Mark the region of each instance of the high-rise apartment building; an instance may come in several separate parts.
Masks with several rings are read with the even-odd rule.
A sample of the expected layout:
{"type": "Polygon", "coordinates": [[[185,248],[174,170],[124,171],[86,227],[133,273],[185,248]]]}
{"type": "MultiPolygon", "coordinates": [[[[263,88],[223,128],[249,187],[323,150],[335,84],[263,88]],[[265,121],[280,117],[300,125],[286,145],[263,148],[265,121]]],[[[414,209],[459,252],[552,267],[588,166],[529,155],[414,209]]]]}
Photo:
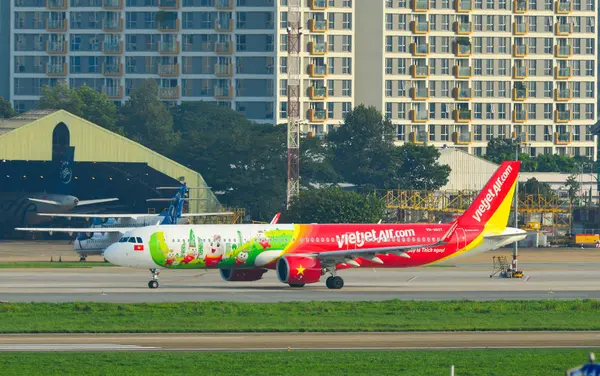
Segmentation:
{"type": "Polygon", "coordinates": [[[7,57],[10,56],[10,3],[5,1],[0,1],[0,56],[4,56],[0,60],[0,96],[8,100],[10,97],[10,80],[11,76],[10,71],[10,59],[7,57]]]}
{"type": "MultiPolygon", "coordinates": [[[[111,100],[121,103],[142,80],[152,78],[158,82],[160,99],[169,102],[206,100],[229,106],[255,121],[277,124],[287,122],[287,0],[11,0],[11,98],[17,110],[23,111],[35,106],[42,87],[64,80],[73,88],[84,84],[106,93],[111,100]]],[[[303,23],[301,79],[302,89],[301,105],[305,116],[305,129],[320,133],[326,131],[328,124],[337,124],[353,106],[354,14],[351,0],[302,0],[301,10],[303,23]]]]}
{"type": "Polygon", "coordinates": [[[397,125],[399,142],[455,146],[479,155],[484,154],[487,141],[494,137],[518,137],[524,145],[522,151],[533,156],[546,153],[596,158],[596,145],[591,130],[596,121],[597,43],[597,0],[386,0],[382,1],[357,1],[356,102],[374,105],[397,125]]]}

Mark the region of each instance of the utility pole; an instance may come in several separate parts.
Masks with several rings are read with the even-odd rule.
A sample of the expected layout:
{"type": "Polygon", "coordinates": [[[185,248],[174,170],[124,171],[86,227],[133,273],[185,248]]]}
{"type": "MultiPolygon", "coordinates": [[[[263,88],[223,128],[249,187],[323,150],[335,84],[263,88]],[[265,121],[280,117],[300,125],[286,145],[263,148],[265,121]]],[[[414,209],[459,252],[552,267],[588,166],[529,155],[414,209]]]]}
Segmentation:
{"type": "Polygon", "coordinates": [[[287,202],[286,205],[288,209],[293,199],[299,195],[299,190],[300,186],[299,165],[300,153],[299,149],[300,137],[300,93],[301,89],[300,70],[301,30],[301,23],[300,0],[288,0],[288,24],[287,28],[288,36],[288,84],[287,88],[288,102],[288,121],[287,136],[288,158],[287,202]]]}
{"type": "MultiPolygon", "coordinates": [[[[518,204],[519,180],[517,174],[517,179],[515,188],[514,199],[514,227],[518,229],[518,204]]],[[[513,272],[518,270],[518,260],[517,262],[518,254],[518,242],[516,241],[514,242],[513,255],[512,266],[513,272]]],[[[516,140],[515,157],[515,161],[519,161],[519,153],[521,136],[517,134],[516,140]]]]}

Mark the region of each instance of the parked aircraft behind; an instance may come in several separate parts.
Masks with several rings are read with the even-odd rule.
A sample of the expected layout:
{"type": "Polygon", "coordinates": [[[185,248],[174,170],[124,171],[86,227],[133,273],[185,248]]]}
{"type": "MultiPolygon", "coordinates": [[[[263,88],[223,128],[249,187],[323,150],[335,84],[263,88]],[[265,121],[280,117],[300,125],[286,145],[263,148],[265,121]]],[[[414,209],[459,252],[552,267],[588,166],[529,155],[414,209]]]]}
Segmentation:
{"type": "Polygon", "coordinates": [[[219,269],[222,278],[227,281],[255,281],[261,279],[264,273],[271,269],[275,271],[280,282],[296,287],[319,282],[323,275],[330,274],[325,283],[329,289],[341,289],[345,282],[337,275],[339,270],[358,267],[412,267],[441,262],[461,255],[489,251],[525,238],[526,232],[516,228],[506,228],[521,162],[503,162],[469,208],[452,223],[442,224],[427,223],[403,224],[292,224],[151,226],[126,232],[120,240],[105,251],[104,257],[112,263],[128,267],[150,269],[153,278],[147,283],[150,288],[158,288],[158,268],[177,269],[219,269]]]}
{"type": "Polygon", "coordinates": [[[88,228],[15,228],[19,231],[44,232],[52,233],[57,232],[78,233],[73,242],[75,251],[80,255],[80,261],[84,261],[89,255],[102,255],[107,247],[119,240],[123,233],[132,229],[146,226],[167,225],[188,223],[188,218],[193,217],[222,216],[234,215],[232,212],[194,213],[183,213],[183,206],[189,188],[183,183],[176,195],[172,198],[168,209],[159,214],[74,214],[50,213],[38,214],[41,216],[54,217],[83,218],[92,219],[92,226],[88,228]],[[107,222],[101,222],[104,218],[107,222]]]}

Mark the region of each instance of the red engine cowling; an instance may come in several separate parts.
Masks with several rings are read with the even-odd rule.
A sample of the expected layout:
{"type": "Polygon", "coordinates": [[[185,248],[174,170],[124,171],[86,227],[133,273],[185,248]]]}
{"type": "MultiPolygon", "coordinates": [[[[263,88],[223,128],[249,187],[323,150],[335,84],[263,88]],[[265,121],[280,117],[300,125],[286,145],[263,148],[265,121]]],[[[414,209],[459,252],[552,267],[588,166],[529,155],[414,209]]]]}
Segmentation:
{"type": "Polygon", "coordinates": [[[289,255],[280,258],[277,262],[276,270],[278,278],[281,282],[293,285],[309,284],[318,282],[323,274],[323,270],[319,260],[315,258],[289,255]]]}
{"type": "Polygon", "coordinates": [[[232,282],[241,281],[255,281],[261,279],[266,270],[261,268],[254,268],[252,269],[220,269],[220,274],[222,278],[226,281],[232,282]]]}

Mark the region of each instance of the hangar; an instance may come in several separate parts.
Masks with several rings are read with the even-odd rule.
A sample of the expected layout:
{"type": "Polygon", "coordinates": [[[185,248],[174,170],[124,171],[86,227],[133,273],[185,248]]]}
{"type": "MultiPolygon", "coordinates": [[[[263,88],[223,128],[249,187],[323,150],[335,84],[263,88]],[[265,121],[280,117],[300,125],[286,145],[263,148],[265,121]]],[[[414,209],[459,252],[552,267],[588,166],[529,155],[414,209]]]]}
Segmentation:
{"type": "MultiPolygon", "coordinates": [[[[103,128],[63,110],[33,110],[13,118],[0,121],[0,192],[52,192],[62,184],[69,183],[70,194],[82,200],[115,197],[119,198],[112,210],[142,213],[159,211],[168,206],[166,201],[148,202],[151,198],[171,198],[176,191],[170,190],[156,190],[162,186],[177,187],[182,177],[191,188],[187,211],[202,212],[223,210],[221,205],[200,174],[142,145],[103,128]],[[70,171],[61,169],[61,163],[69,154],[74,162],[70,171]]],[[[92,208],[87,206],[85,212],[92,208]]]]}

